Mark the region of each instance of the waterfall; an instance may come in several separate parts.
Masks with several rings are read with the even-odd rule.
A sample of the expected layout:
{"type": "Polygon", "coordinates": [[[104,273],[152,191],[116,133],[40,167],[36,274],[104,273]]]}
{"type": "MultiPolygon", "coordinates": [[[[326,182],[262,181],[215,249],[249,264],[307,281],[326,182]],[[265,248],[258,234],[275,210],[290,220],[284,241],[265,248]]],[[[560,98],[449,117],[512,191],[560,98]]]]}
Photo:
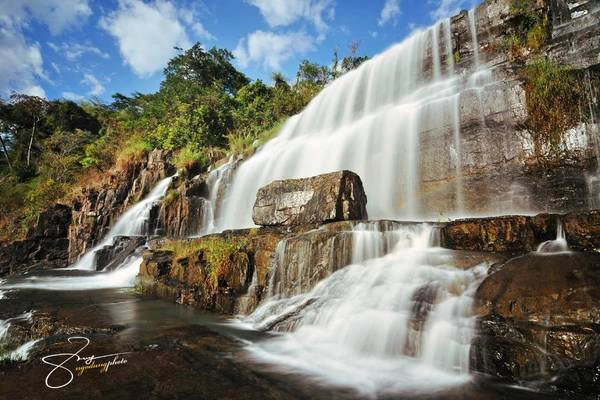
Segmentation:
{"type": "Polygon", "coordinates": [[[479,45],[476,27],[476,20],[475,9],[471,9],[468,13],[469,27],[471,35],[472,44],[475,63],[475,68],[477,71],[480,67],[480,62],[479,45]]]}
{"type": "Polygon", "coordinates": [[[461,215],[464,207],[460,127],[461,119],[461,95],[469,90],[479,92],[493,81],[490,73],[480,67],[478,53],[472,70],[477,71],[474,75],[467,71],[459,75],[454,72],[451,20],[445,20],[426,30],[420,31],[331,83],[299,114],[290,118],[276,137],[268,142],[251,157],[236,168],[232,181],[223,192],[223,200],[218,209],[217,230],[233,229],[253,226],[251,212],[258,188],[278,179],[302,178],[343,169],[353,170],[362,178],[369,199],[368,210],[372,219],[424,219],[439,215],[439,210],[421,199],[421,183],[423,174],[430,168],[446,168],[448,177],[454,180],[456,187],[455,208],[451,215],[461,215]],[[435,146],[434,151],[443,154],[452,153],[453,165],[434,165],[421,157],[423,143],[419,142],[422,132],[437,132],[435,138],[426,146],[435,146]]]}
{"type": "Polygon", "coordinates": [[[475,318],[471,312],[472,296],[488,270],[484,265],[465,270],[454,267],[451,252],[433,246],[437,241],[436,229],[424,224],[402,224],[391,231],[377,230],[365,225],[357,227],[353,234],[353,264],[339,270],[321,282],[310,292],[286,298],[280,298],[275,291],[269,291],[271,297],[243,321],[258,329],[274,329],[284,332],[280,336],[249,346],[250,353],[258,360],[323,378],[331,383],[355,388],[365,393],[374,394],[387,390],[399,390],[462,383],[468,379],[469,352],[475,318]]]}
{"type": "Polygon", "coordinates": [[[559,217],[556,222],[557,230],[556,239],[543,242],[538,247],[536,251],[539,253],[548,253],[569,252],[569,247],[565,236],[564,227],[562,222],[559,217]]]}
{"type": "Polygon", "coordinates": [[[95,256],[98,250],[113,243],[114,239],[118,236],[145,236],[149,234],[149,222],[151,210],[165,195],[174,177],[170,176],[160,181],[144,199],[134,205],[123,214],[109,231],[98,245],[84,254],[70,269],[93,270],[94,272],[96,264],[95,256]]]}
{"type": "Polygon", "coordinates": [[[82,275],[76,275],[70,274],[62,276],[28,276],[17,278],[0,286],[3,289],[37,289],[53,291],[78,291],[100,289],[132,287],[139,272],[142,261],[142,254],[134,254],[126,259],[119,267],[112,271],[92,272],[82,275]]]}
{"type": "Polygon", "coordinates": [[[201,229],[198,234],[201,236],[216,232],[216,221],[218,217],[217,212],[219,205],[219,195],[222,191],[222,187],[227,185],[230,179],[238,159],[234,156],[229,158],[228,162],[215,169],[209,171],[207,182],[209,196],[210,197],[203,202],[201,215],[202,215],[201,229]]]}

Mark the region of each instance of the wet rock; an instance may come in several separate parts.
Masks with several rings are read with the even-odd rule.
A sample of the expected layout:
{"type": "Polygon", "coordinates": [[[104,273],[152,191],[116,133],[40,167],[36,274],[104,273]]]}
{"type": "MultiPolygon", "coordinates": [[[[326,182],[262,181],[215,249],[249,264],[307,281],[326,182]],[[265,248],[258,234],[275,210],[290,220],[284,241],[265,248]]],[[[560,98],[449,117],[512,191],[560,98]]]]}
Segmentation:
{"type": "Polygon", "coordinates": [[[302,179],[295,179],[276,181],[260,189],[253,209],[253,220],[257,225],[268,226],[317,226],[323,223],[347,220],[361,220],[367,218],[366,204],[367,200],[360,177],[348,170],[302,179]]]}
{"type": "Polygon", "coordinates": [[[193,250],[179,256],[173,252],[156,249],[171,242],[165,241],[150,244],[154,249],[144,253],[143,261],[140,268],[140,279],[146,291],[180,304],[192,305],[205,310],[229,314],[236,312],[251,312],[260,299],[275,251],[276,244],[284,235],[271,228],[231,231],[196,239],[179,240],[179,246],[187,246],[193,250]],[[240,307],[240,299],[251,296],[244,307],[240,307]],[[220,263],[226,264],[223,268],[220,263]]]}
{"type": "Polygon", "coordinates": [[[545,241],[556,239],[556,216],[543,214],[535,217],[521,216],[508,216],[459,220],[447,223],[442,229],[442,246],[451,249],[477,251],[519,253],[535,250],[539,244],[545,241]]]}
{"type": "MultiPolygon", "coordinates": [[[[475,309],[479,316],[478,333],[471,350],[471,368],[477,371],[502,377],[516,381],[523,381],[560,376],[567,369],[580,372],[585,376],[592,374],[600,354],[600,293],[597,289],[600,284],[600,256],[594,254],[572,253],[546,255],[531,254],[512,259],[485,279],[475,294],[475,309]]],[[[580,390],[575,385],[568,390],[580,390]]]]}
{"type": "Polygon", "coordinates": [[[269,278],[269,294],[289,297],[308,292],[314,288],[318,282],[328,277],[336,271],[350,264],[352,253],[352,230],[346,230],[347,226],[342,223],[327,227],[292,236],[282,241],[279,245],[276,263],[269,278]]]}
{"type": "Polygon", "coordinates": [[[600,211],[592,211],[588,212],[571,213],[565,216],[563,220],[565,235],[570,247],[575,250],[586,251],[592,251],[597,252],[600,248],[600,211]]]}
{"type": "Polygon", "coordinates": [[[203,223],[206,219],[205,213],[208,212],[206,205],[208,194],[208,188],[206,182],[202,179],[198,178],[181,182],[177,182],[178,186],[167,194],[158,211],[159,218],[159,223],[158,230],[162,233],[169,237],[175,238],[196,235],[201,231],[203,223]]]}
{"type": "MultiPolygon", "coordinates": [[[[73,220],[69,230],[69,262],[73,262],[82,254],[94,246],[108,231],[121,214],[129,207],[145,196],[158,181],[174,173],[174,167],[169,163],[171,153],[160,150],[155,150],[143,158],[125,163],[108,172],[101,182],[92,184],[84,188],[80,194],[73,200],[73,220]]],[[[150,221],[149,226],[155,226],[155,221],[150,221]]]]}
{"type": "Polygon", "coordinates": [[[56,204],[45,211],[41,213],[36,223],[29,231],[26,239],[12,243],[0,248],[0,276],[13,273],[20,272],[35,268],[43,268],[47,269],[64,267],[68,265],[68,253],[69,247],[68,230],[72,220],[72,212],[70,207],[60,204],[56,204]]]}
{"type": "Polygon", "coordinates": [[[119,266],[140,247],[144,245],[146,241],[146,237],[135,237],[118,236],[114,240],[112,245],[106,246],[96,252],[96,270],[100,271],[103,270],[113,270],[119,266]]]}

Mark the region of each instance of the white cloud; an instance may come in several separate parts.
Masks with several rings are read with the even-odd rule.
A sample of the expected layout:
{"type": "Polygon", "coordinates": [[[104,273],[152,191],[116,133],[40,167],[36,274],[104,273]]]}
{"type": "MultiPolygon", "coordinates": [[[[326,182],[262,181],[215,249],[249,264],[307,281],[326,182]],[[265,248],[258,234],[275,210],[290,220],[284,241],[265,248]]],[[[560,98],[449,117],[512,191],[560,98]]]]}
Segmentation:
{"type": "Polygon", "coordinates": [[[305,19],[313,23],[320,35],[322,35],[329,28],[324,20],[325,18],[333,20],[335,16],[335,9],[333,4],[333,0],[245,0],[250,4],[258,8],[268,24],[271,28],[288,26],[300,19],[305,19]]]}
{"type": "Polygon", "coordinates": [[[118,9],[109,15],[102,18],[99,25],[117,40],[121,56],[139,77],[148,77],[161,70],[177,52],[174,47],[186,48],[191,46],[191,42],[179,17],[178,10],[167,0],[156,0],[150,3],[145,3],[139,0],[120,0],[118,9]]]}
{"type": "Polygon", "coordinates": [[[201,39],[208,41],[212,41],[216,40],[216,37],[210,33],[198,19],[197,11],[190,9],[184,9],[179,9],[179,14],[182,21],[191,29],[195,36],[201,39]]]}
{"type": "Polygon", "coordinates": [[[7,95],[14,91],[32,95],[45,96],[45,92],[39,84],[40,79],[50,82],[43,69],[43,60],[39,44],[35,42],[29,42],[25,39],[24,31],[34,19],[47,27],[51,34],[56,35],[70,27],[80,23],[93,13],[87,0],[0,0],[0,61],[0,94],[7,95]]]}
{"type": "Polygon", "coordinates": [[[54,62],[52,62],[51,65],[54,70],[57,74],[60,74],[61,72],[61,70],[59,66],[54,62]]]}
{"type": "Polygon", "coordinates": [[[90,92],[89,90],[88,95],[93,96],[98,96],[102,95],[105,91],[104,87],[95,76],[89,73],[84,73],[84,79],[80,82],[90,87],[90,92]]]}
{"type": "Polygon", "coordinates": [[[378,25],[383,26],[390,22],[395,26],[397,23],[398,18],[401,14],[401,10],[399,4],[399,0],[386,0],[386,1],[378,19],[378,25]]]}
{"type": "Polygon", "coordinates": [[[430,1],[429,3],[435,5],[435,9],[430,12],[430,17],[435,21],[458,14],[466,5],[466,0],[439,0],[437,1],[430,1]]]}
{"type": "Polygon", "coordinates": [[[35,19],[48,27],[49,31],[54,35],[58,34],[73,25],[79,24],[92,14],[92,11],[87,0],[5,0],[0,2],[0,14],[5,21],[10,21],[11,26],[20,26],[27,23],[31,19],[35,19]]]}
{"type": "Polygon", "coordinates": [[[265,32],[260,30],[250,34],[245,38],[241,39],[233,53],[235,56],[239,65],[244,68],[253,63],[261,64],[265,69],[269,69],[273,71],[280,69],[283,64],[295,56],[304,54],[315,49],[315,40],[311,37],[303,32],[292,32],[279,34],[272,32],[265,32]]]}
{"type": "Polygon", "coordinates": [[[57,45],[51,42],[48,42],[48,46],[52,48],[55,52],[64,54],[67,60],[71,61],[75,61],[86,53],[92,54],[105,59],[111,58],[108,54],[102,51],[98,48],[90,44],[72,43],[74,42],[68,43],[64,42],[59,45],[57,45]]]}
{"type": "Polygon", "coordinates": [[[43,97],[45,93],[43,89],[37,82],[38,78],[45,79],[43,67],[43,61],[39,45],[36,43],[28,44],[23,36],[20,32],[5,27],[0,24],[0,67],[0,94],[7,97],[13,91],[21,93],[43,97]]]}
{"type": "Polygon", "coordinates": [[[72,92],[71,92],[65,91],[67,92],[62,92],[62,96],[64,99],[76,102],[78,102],[84,99],[85,97],[72,92]]]}

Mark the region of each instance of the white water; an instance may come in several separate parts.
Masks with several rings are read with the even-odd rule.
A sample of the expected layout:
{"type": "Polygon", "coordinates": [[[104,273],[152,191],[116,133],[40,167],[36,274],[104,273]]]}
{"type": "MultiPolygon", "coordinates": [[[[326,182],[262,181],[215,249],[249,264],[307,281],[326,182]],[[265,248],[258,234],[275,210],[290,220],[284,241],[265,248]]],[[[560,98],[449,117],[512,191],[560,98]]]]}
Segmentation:
{"type": "Polygon", "coordinates": [[[557,230],[556,239],[544,242],[539,245],[537,249],[537,253],[553,253],[566,252],[570,251],[565,235],[563,224],[560,218],[557,222],[557,230]]]}
{"type": "Polygon", "coordinates": [[[217,232],[217,228],[215,224],[216,216],[215,214],[218,209],[218,195],[222,185],[229,177],[232,172],[232,168],[238,160],[235,156],[231,156],[228,162],[209,172],[207,179],[207,183],[209,195],[209,199],[203,203],[201,229],[198,236],[206,235],[217,232]]]}
{"type": "Polygon", "coordinates": [[[289,119],[276,138],[268,142],[253,156],[238,167],[231,183],[225,191],[224,201],[215,222],[217,230],[239,228],[252,226],[251,212],[257,191],[261,187],[277,179],[302,178],[343,169],[353,170],[362,178],[368,198],[368,211],[371,219],[407,219],[423,218],[438,214],[420,199],[422,166],[420,137],[422,132],[441,130],[454,132],[453,140],[435,140],[427,145],[444,154],[451,152],[455,165],[441,167],[455,171],[456,195],[453,215],[461,214],[464,206],[461,164],[462,156],[460,132],[460,97],[466,91],[479,91],[492,82],[491,74],[480,68],[478,51],[472,73],[455,74],[449,21],[444,21],[431,28],[417,33],[333,82],[314,99],[303,112],[289,119]]]}
{"type": "Polygon", "coordinates": [[[33,350],[34,346],[42,339],[38,339],[36,340],[32,340],[25,343],[20,346],[16,349],[7,354],[0,358],[1,359],[8,359],[14,361],[26,361],[29,357],[29,353],[33,350]]]}
{"type": "Polygon", "coordinates": [[[174,176],[171,176],[160,181],[146,197],[134,205],[123,214],[105,236],[100,243],[92,249],[86,252],[70,269],[88,270],[95,271],[96,262],[95,257],[97,251],[108,245],[111,245],[117,236],[140,236],[148,234],[148,225],[150,213],[154,205],[158,203],[166,193],[174,176]]]}
{"type": "Polygon", "coordinates": [[[307,373],[333,384],[355,388],[365,395],[374,395],[387,391],[429,389],[463,383],[468,380],[468,360],[474,320],[471,310],[472,295],[487,272],[485,266],[464,270],[453,267],[452,257],[448,251],[429,245],[437,241],[432,228],[426,225],[403,226],[392,232],[376,232],[358,227],[354,235],[355,251],[353,255],[359,259],[374,256],[379,257],[343,268],[321,282],[311,292],[285,299],[275,295],[267,300],[243,322],[257,329],[274,328],[286,331],[276,338],[250,345],[251,354],[259,361],[276,364],[282,368],[307,373]],[[395,246],[389,254],[383,255],[390,240],[395,240],[395,246]],[[291,317],[290,324],[276,324],[291,317]],[[433,300],[429,313],[429,300],[433,300]]]}
{"type": "MultiPolygon", "coordinates": [[[[34,346],[39,340],[32,340],[23,344],[17,348],[0,355],[0,360],[5,360],[22,361],[27,360],[29,353],[33,348],[34,346]]],[[[33,313],[34,312],[30,311],[6,320],[0,320],[0,345],[5,344],[10,326],[16,322],[25,321],[31,325],[33,313]]]]}
{"type": "Polygon", "coordinates": [[[114,270],[107,272],[95,272],[80,276],[34,276],[22,278],[14,282],[10,282],[2,286],[3,289],[37,289],[55,291],[75,291],[101,289],[116,288],[125,288],[134,286],[135,280],[138,274],[142,260],[141,256],[134,255],[126,259],[124,263],[114,270]]]}

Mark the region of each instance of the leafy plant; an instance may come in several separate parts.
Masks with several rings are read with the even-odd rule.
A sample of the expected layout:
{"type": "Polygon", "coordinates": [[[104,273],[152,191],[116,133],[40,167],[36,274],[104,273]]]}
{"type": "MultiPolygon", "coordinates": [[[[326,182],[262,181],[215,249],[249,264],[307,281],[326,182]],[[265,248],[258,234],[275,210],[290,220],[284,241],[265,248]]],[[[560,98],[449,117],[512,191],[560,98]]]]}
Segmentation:
{"type": "Polygon", "coordinates": [[[217,288],[221,279],[225,279],[239,266],[247,266],[249,261],[248,255],[245,251],[246,244],[243,240],[237,239],[228,239],[220,237],[211,237],[193,241],[173,241],[165,243],[161,249],[174,252],[174,260],[189,258],[197,261],[201,253],[206,263],[205,276],[206,284],[213,289],[217,288]]]}
{"type": "Polygon", "coordinates": [[[529,114],[528,127],[533,137],[536,153],[540,158],[547,155],[558,158],[565,133],[580,121],[580,105],[582,89],[573,72],[566,67],[557,65],[545,58],[541,58],[528,65],[525,69],[526,85],[525,83],[526,101],[529,114]]]}

